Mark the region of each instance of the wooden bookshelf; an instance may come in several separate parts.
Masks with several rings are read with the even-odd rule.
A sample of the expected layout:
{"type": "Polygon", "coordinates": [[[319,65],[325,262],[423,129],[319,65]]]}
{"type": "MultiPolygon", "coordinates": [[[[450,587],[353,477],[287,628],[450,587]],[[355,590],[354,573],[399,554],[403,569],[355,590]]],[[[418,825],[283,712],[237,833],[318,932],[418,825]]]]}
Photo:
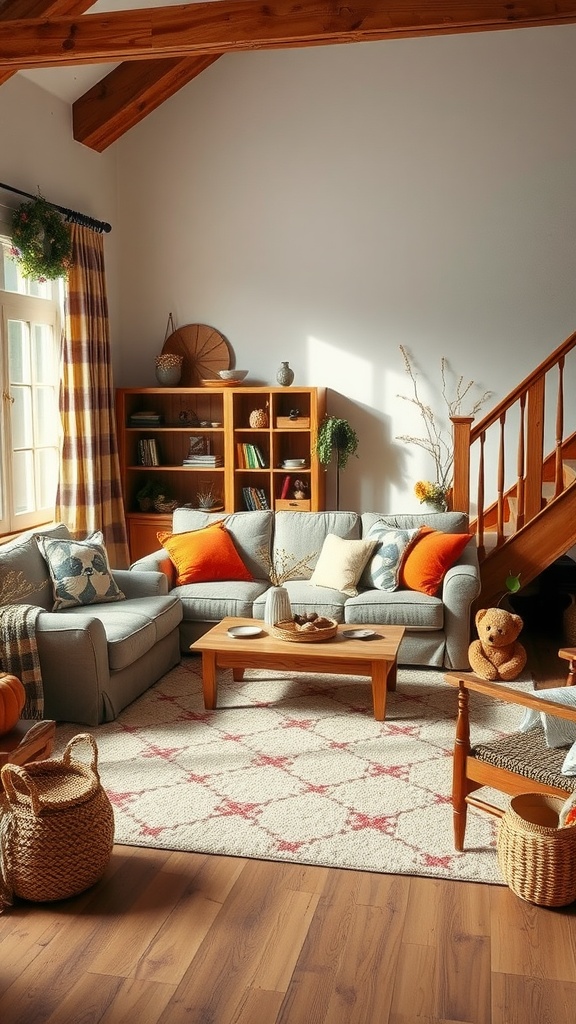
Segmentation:
{"type": "Polygon", "coordinates": [[[314,511],[324,509],[325,472],[313,453],[318,427],[326,411],[326,389],[309,387],[239,387],[118,389],[116,396],[117,431],[123,494],[131,557],[132,561],[157,548],[156,532],[171,528],[172,513],[137,497],[147,483],[153,485],[170,501],[196,508],[200,506],[200,496],[211,489],[217,507],[227,513],[261,507],[314,511]],[[253,411],[263,410],[266,425],[250,426],[253,411]],[[295,489],[297,479],[304,483],[303,491],[295,489]],[[190,454],[194,464],[183,464],[190,454]],[[194,461],[193,451],[201,457],[194,461]]]}

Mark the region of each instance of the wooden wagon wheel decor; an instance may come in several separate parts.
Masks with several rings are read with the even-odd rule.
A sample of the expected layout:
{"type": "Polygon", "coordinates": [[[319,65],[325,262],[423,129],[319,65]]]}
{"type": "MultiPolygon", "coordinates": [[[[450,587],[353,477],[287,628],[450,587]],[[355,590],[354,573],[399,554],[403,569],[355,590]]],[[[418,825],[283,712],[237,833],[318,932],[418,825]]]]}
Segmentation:
{"type": "Polygon", "coordinates": [[[161,352],[181,355],[183,359],[180,386],[187,387],[199,386],[203,380],[217,378],[219,370],[229,369],[231,361],[231,352],[226,338],[216,329],[204,324],[190,324],[178,328],[166,338],[161,352]]]}

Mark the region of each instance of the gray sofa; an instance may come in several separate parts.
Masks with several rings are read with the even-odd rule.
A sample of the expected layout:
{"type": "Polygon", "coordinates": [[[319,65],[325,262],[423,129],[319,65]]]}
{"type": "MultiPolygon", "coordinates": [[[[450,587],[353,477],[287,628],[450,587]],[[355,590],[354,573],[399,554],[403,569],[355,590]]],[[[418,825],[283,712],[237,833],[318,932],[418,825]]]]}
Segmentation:
{"type": "Polygon", "coordinates": [[[113,578],[127,599],[51,611],[54,601],[52,584],[47,566],[34,539],[34,532],[56,538],[70,539],[70,534],[62,523],[49,529],[31,531],[0,547],[0,565],[1,605],[25,604],[42,608],[35,622],[35,634],[44,694],[44,717],[92,726],[113,720],[119,712],[180,661],[179,628],[183,609],[177,594],[169,594],[166,577],[163,573],[112,571],[113,578]]]}
{"type": "MultiPolygon", "coordinates": [[[[347,511],[303,512],[279,511],[238,512],[227,516],[180,508],[173,513],[173,533],[199,529],[218,519],[223,519],[244,562],[255,578],[250,582],[209,582],[176,586],[173,566],[164,548],[133,563],[132,570],[160,570],[166,573],[172,593],[182,600],[183,618],[179,628],[182,653],[211,626],[226,615],[263,619],[266,593],[270,585],[268,573],[270,560],[287,554],[293,563],[311,554],[310,566],[314,567],[326,536],[329,532],[343,539],[361,539],[378,519],[391,529],[412,529],[424,525],[449,533],[468,533],[468,518],[464,513],[450,512],[419,515],[385,515],[369,512],[362,514],[347,511]]],[[[480,591],[480,577],[475,539],[471,538],[457,562],[446,573],[440,593],[433,597],[410,590],[383,591],[360,586],[357,596],[348,596],[336,590],[310,585],[310,573],[304,571],[286,583],[293,612],[315,611],[336,620],[361,626],[394,624],[406,626],[406,633],[399,650],[399,664],[467,669],[472,603],[480,591]]]]}

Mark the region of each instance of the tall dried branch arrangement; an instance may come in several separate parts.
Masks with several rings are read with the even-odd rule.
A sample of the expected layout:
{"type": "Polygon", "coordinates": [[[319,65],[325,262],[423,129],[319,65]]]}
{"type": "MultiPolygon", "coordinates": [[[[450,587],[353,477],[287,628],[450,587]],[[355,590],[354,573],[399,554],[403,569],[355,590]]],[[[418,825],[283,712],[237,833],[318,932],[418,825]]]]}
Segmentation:
{"type": "Polygon", "coordinates": [[[305,571],[312,575],[313,569],[308,562],[317,554],[313,552],[295,561],[293,556],[288,553],[283,549],[277,549],[273,559],[267,547],[261,547],[258,552],[259,556],[266,565],[269,579],[273,586],[280,586],[293,577],[305,571]]]}
{"type": "MultiPolygon", "coordinates": [[[[400,350],[402,354],[405,369],[412,386],[412,394],[396,396],[418,408],[424,424],[424,436],[398,435],[397,440],[417,445],[430,455],[434,464],[437,484],[445,491],[451,486],[454,455],[451,431],[445,432],[432,409],[420,396],[417,378],[406,348],[401,345],[400,350]]],[[[463,413],[463,404],[475,386],[475,381],[471,380],[465,383],[462,375],[457,377],[452,397],[449,392],[448,373],[449,368],[446,358],[442,356],[440,369],[441,375],[441,392],[448,420],[452,417],[464,415],[474,417],[492,396],[492,391],[486,391],[475,400],[467,411],[463,413]]]]}

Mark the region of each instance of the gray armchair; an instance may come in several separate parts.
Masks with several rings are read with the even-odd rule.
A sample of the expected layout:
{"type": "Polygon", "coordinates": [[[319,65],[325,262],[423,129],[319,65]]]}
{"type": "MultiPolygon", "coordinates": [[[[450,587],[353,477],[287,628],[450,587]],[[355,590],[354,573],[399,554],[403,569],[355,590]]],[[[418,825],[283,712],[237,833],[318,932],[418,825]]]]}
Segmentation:
{"type": "MultiPolygon", "coordinates": [[[[22,604],[41,608],[36,618],[34,639],[37,648],[44,698],[44,717],[94,726],[114,719],[122,709],[179,662],[179,626],[182,616],[182,605],[177,595],[169,594],[166,576],[161,573],[114,570],[111,575],[126,599],[51,611],[54,601],[52,584],[47,564],[40,552],[33,533],[29,532],[0,548],[0,631],[2,627],[2,606],[22,604]]],[[[55,538],[70,539],[67,527],[60,524],[38,532],[55,538]]],[[[5,643],[3,665],[7,671],[5,643]]]]}

